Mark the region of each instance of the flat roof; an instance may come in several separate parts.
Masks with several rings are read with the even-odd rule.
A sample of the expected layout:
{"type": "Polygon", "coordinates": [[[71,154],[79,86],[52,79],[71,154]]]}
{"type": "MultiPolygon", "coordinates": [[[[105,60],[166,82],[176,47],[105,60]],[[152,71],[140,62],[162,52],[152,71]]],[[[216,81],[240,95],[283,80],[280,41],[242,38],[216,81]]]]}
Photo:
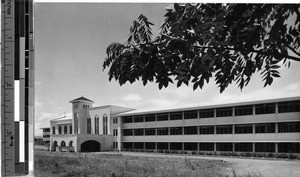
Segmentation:
{"type": "Polygon", "coordinates": [[[300,96],[297,96],[295,97],[276,98],[272,99],[258,100],[253,101],[241,102],[230,103],[220,104],[214,104],[202,106],[182,107],[166,109],[148,110],[136,110],[124,113],[119,113],[121,114],[114,115],[114,117],[119,116],[128,116],[135,115],[150,114],[163,113],[172,112],[189,111],[197,109],[199,110],[202,109],[207,109],[218,108],[227,107],[242,106],[260,104],[264,104],[278,102],[293,101],[300,100],[300,96]]]}

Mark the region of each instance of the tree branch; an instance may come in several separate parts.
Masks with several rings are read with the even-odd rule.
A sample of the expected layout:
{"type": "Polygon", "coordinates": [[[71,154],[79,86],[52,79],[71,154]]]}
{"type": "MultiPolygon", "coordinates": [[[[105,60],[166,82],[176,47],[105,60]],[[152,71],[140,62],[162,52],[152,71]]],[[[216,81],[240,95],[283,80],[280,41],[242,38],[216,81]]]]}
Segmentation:
{"type": "Polygon", "coordinates": [[[289,49],[294,53],[298,55],[300,58],[300,53],[296,51],[296,50],[289,46],[287,46],[288,48],[289,49]]]}

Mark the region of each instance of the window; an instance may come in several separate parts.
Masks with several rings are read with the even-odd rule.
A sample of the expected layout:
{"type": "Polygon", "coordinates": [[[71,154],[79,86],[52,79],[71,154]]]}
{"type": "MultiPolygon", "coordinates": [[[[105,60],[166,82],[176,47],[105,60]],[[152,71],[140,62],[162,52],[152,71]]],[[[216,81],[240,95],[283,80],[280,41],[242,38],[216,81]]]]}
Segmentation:
{"type": "Polygon", "coordinates": [[[157,128],[157,135],[168,135],[169,133],[168,132],[168,128],[157,128]]]}
{"type": "Polygon", "coordinates": [[[154,128],[148,128],[150,129],[145,129],[145,135],[155,135],[156,133],[154,128]]]}
{"type": "Polygon", "coordinates": [[[155,149],[155,142],[145,142],[145,149],[155,149]]]}
{"type": "Polygon", "coordinates": [[[275,152],[275,143],[255,143],[255,152],[275,152]]]}
{"type": "Polygon", "coordinates": [[[281,133],[296,132],[300,132],[300,122],[284,122],[282,123],[278,123],[278,132],[281,133]]]}
{"type": "Polygon", "coordinates": [[[232,116],[232,107],[227,107],[225,108],[218,108],[216,111],[216,117],[225,117],[232,116]]]}
{"type": "Polygon", "coordinates": [[[247,105],[249,106],[243,106],[235,107],[235,116],[242,116],[249,115],[253,115],[253,106],[251,105],[247,105]]]}
{"type": "Polygon", "coordinates": [[[171,127],[170,130],[170,135],[182,135],[182,127],[171,127]]]}
{"type": "Polygon", "coordinates": [[[214,151],[214,143],[199,143],[199,150],[202,151],[214,151]]]}
{"type": "Polygon", "coordinates": [[[216,143],[216,150],[219,151],[233,151],[233,143],[216,143]]]}
{"type": "Polygon", "coordinates": [[[184,143],[176,142],[171,142],[170,145],[170,150],[182,150],[182,146],[184,146],[182,144],[184,143]]]}
{"type": "Polygon", "coordinates": [[[300,110],[300,100],[296,100],[298,101],[282,102],[278,103],[278,113],[294,112],[299,112],[300,110]]]}
{"type": "Polygon", "coordinates": [[[184,127],[184,134],[187,135],[198,134],[198,128],[195,126],[191,127],[184,127]]]}
{"type": "Polygon", "coordinates": [[[134,149],[144,149],[144,143],[142,142],[134,142],[134,149]]]}
{"type": "Polygon", "coordinates": [[[199,110],[199,118],[210,118],[214,117],[214,109],[206,109],[202,110],[199,110]]]}
{"type": "Polygon", "coordinates": [[[157,142],[157,149],[162,150],[167,150],[169,146],[167,142],[157,142]]]}
{"type": "Polygon", "coordinates": [[[126,117],[121,117],[121,118],[123,121],[123,123],[132,123],[133,121],[133,117],[131,116],[124,116],[126,117]]]}
{"type": "Polygon", "coordinates": [[[123,136],[133,136],[133,129],[123,129],[123,136]]]}
{"type": "Polygon", "coordinates": [[[74,109],[77,109],[78,107],[78,105],[74,105],[74,109]]]}
{"type": "Polygon", "coordinates": [[[52,127],[52,133],[54,136],[55,132],[55,127],[52,127]]]}
{"type": "Polygon", "coordinates": [[[255,124],[255,133],[275,133],[275,123],[266,123],[264,124],[255,124]]]}
{"type": "Polygon", "coordinates": [[[60,134],[62,134],[62,127],[60,126],[58,127],[59,133],[60,134]]]}
{"type": "Polygon", "coordinates": [[[103,134],[106,135],[108,134],[108,118],[106,114],[104,114],[103,117],[103,134]]]}
{"type": "Polygon", "coordinates": [[[184,143],[184,150],[191,150],[196,151],[198,147],[197,148],[197,143],[193,143],[191,142],[189,143],[184,143]]]}
{"type": "Polygon", "coordinates": [[[232,134],[232,125],[224,125],[220,126],[216,126],[216,133],[219,134],[232,134]]]}
{"type": "Polygon", "coordinates": [[[117,124],[118,123],[118,119],[117,118],[113,118],[113,124],[117,124]]]}
{"type": "Polygon", "coordinates": [[[73,133],[77,134],[78,132],[78,113],[74,113],[74,130],[75,132],[73,133]]]}
{"type": "Polygon", "coordinates": [[[281,153],[300,153],[300,143],[278,143],[278,152],[281,153]]]}
{"type": "Polygon", "coordinates": [[[155,121],[155,114],[150,114],[152,115],[145,115],[145,122],[148,122],[155,121]]]}
{"type": "Polygon", "coordinates": [[[188,112],[184,112],[184,119],[197,119],[198,117],[198,112],[196,111],[186,111],[188,112]]]}
{"type": "Polygon", "coordinates": [[[67,126],[64,126],[64,134],[65,134],[69,133],[67,131],[67,126]]]}
{"type": "Polygon", "coordinates": [[[168,114],[157,114],[157,121],[167,121],[168,119],[168,114]]]}
{"type": "Polygon", "coordinates": [[[94,118],[95,124],[94,126],[95,130],[95,134],[99,134],[99,117],[97,114],[94,118]]]}
{"type": "Polygon", "coordinates": [[[113,129],[113,136],[118,136],[118,130],[117,129],[113,129]]]}
{"type": "Polygon", "coordinates": [[[251,124],[242,124],[240,125],[235,125],[235,134],[244,134],[253,133],[253,125],[251,124]]]}
{"type": "Polygon", "coordinates": [[[182,119],[182,112],[177,112],[173,113],[170,113],[170,120],[178,120],[182,119]]]}
{"type": "Polygon", "coordinates": [[[91,118],[87,118],[87,134],[91,134],[91,118]]]}
{"type": "Polygon", "coordinates": [[[144,134],[144,129],[134,129],[134,136],[143,136],[144,134]]]}
{"type": "Polygon", "coordinates": [[[134,122],[144,122],[144,116],[142,115],[137,115],[139,116],[134,116],[134,122]]]}
{"type": "Polygon", "coordinates": [[[50,128],[46,128],[48,129],[43,129],[43,132],[50,132],[50,128]]]}
{"type": "Polygon", "coordinates": [[[123,148],[126,149],[132,149],[133,147],[133,143],[131,142],[123,142],[123,148]]]}
{"type": "Polygon", "coordinates": [[[72,125],[70,125],[69,128],[69,133],[72,134],[72,125]]]}
{"type": "Polygon", "coordinates": [[[214,134],[214,126],[200,126],[199,129],[199,134],[214,134]]]}
{"type": "Polygon", "coordinates": [[[49,138],[51,136],[49,135],[43,135],[43,138],[49,138]]]}
{"type": "Polygon", "coordinates": [[[263,104],[255,105],[255,114],[270,114],[275,113],[275,103],[270,103],[268,104],[263,104]]]}
{"type": "Polygon", "coordinates": [[[253,144],[251,143],[235,143],[235,151],[240,152],[253,152],[253,144]]]}
{"type": "Polygon", "coordinates": [[[83,105],[83,109],[84,107],[85,109],[90,107],[88,106],[90,105],[83,105]]]}

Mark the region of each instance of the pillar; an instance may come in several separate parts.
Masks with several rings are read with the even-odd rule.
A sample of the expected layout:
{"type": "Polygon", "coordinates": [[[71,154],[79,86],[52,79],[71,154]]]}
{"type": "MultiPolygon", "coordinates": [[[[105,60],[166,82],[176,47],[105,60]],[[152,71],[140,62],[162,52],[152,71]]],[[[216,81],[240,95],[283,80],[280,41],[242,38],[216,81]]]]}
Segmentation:
{"type": "Polygon", "coordinates": [[[252,153],[253,152],[255,152],[255,143],[254,141],[252,145],[253,147],[252,153]]]}
{"type": "Polygon", "coordinates": [[[276,141],[275,146],[275,153],[278,153],[278,143],[276,141]]]}
{"type": "Polygon", "coordinates": [[[214,143],[214,152],[218,151],[217,150],[217,145],[215,141],[214,143]]]}
{"type": "Polygon", "coordinates": [[[237,143],[233,142],[232,145],[232,152],[235,152],[235,144],[237,143]]]}

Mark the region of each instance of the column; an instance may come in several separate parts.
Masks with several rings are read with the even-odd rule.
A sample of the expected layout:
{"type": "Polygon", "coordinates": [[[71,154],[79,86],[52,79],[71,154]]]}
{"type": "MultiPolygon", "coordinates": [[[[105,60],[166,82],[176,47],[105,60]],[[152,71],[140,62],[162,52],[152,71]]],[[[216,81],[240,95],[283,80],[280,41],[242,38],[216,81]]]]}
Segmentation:
{"type": "Polygon", "coordinates": [[[275,133],[278,133],[278,123],[276,121],[275,126],[275,133]]]}
{"type": "Polygon", "coordinates": [[[235,134],[235,125],[233,123],[232,128],[232,134],[235,134]]]}
{"type": "Polygon", "coordinates": [[[252,153],[253,152],[255,152],[255,143],[254,141],[252,145],[253,147],[252,153]]]}
{"type": "Polygon", "coordinates": [[[216,142],[214,142],[214,152],[218,151],[217,150],[216,146],[216,142]]]}
{"type": "Polygon", "coordinates": [[[237,143],[233,142],[232,144],[233,148],[232,147],[232,152],[235,152],[235,144],[237,143]]]}
{"type": "Polygon", "coordinates": [[[275,153],[278,153],[278,143],[276,141],[275,146],[275,153]]]}

